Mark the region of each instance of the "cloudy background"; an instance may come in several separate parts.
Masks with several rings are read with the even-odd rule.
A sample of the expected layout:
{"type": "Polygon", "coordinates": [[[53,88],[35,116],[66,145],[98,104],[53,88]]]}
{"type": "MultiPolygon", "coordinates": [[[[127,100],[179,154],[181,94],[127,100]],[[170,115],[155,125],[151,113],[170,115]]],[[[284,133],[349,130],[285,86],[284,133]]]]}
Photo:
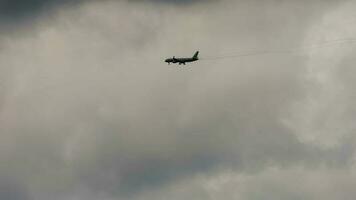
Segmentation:
{"type": "Polygon", "coordinates": [[[77,0],[0,0],[0,199],[13,200],[265,200],[287,199],[326,200],[342,199],[347,200],[356,199],[356,167],[355,163],[356,127],[355,57],[356,21],[356,3],[351,1],[233,0],[122,0],[113,1],[77,0]],[[161,60],[174,55],[191,55],[196,50],[201,50],[201,61],[181,67],[166,64],[161,60]],[[233,55],[265,51],[273,53],[226,59],[207,59],[216,56],[233,55]]]}

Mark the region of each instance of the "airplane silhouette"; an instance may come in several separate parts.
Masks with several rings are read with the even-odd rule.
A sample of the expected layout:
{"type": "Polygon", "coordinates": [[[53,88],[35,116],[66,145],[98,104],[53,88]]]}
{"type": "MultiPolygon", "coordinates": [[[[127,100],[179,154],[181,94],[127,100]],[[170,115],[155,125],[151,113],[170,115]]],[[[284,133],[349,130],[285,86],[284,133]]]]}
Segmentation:
{"type": "Polygon", "coordinates": [[[193,62],[199,60],[198,56],[199,52],[198,50],[193,56],[194,57],[188,58],[174,58],[176,57],[166,59],[165,62],[169,63],[167,64],[174,63],[178,63],[180,66],[181,64],[185,65],[185,63],[193,62]]]}

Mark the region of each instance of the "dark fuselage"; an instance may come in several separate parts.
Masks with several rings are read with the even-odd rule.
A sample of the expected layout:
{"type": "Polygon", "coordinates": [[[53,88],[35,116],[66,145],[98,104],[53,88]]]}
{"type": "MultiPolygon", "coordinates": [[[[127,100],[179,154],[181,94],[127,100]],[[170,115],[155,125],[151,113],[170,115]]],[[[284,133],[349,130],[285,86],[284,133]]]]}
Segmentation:
{"type": "Polygon", "coordinates": [[[196,61],[199,59],[195,58],[173,58],[175,57],[167,59],[164,61],[168,63],[168,64],[172,63],[176,63],[183,64],[196,61]]]}
{"type": "Polygon", "coordinates": [[[198,55],[199,52],[196,52],[193,57],[187,58],[174,58],[176,57],[166,59],[165,62],[169,63],[167,64],[174,63],[178,63],[179,65],[184,64],[185,66],[185,63],[193,62],[199,60],[198,55]]]}

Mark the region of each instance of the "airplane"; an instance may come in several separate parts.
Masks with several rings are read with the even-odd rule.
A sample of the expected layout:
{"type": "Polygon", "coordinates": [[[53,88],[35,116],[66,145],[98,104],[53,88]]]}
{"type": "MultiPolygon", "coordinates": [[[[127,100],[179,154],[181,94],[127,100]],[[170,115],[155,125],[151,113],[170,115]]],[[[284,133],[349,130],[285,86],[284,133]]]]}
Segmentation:
{"type": "Polygon", "coordinates": [[[199,60],[198,56],[199,52],[198,50],[194,55],[193,57],[189,58],[174,58],[176,57],[166,59],[165,62],[169,63],[167,64],[174,63],[178,63],[179,65],[183,64],[184,66],[186,62],[193,62],[199,60]]]}

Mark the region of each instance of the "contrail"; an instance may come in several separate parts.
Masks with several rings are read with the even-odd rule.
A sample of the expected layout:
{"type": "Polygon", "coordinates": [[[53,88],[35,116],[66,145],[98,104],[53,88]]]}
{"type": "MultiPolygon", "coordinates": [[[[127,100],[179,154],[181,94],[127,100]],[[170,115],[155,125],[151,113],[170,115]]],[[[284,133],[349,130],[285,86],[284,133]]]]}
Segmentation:
{"type": "Polygon", "coordinates": [[[356,42],[356,38],[344,38],[342,39],[338,39],[322,42],[324,43],[319,43],[306,46],[298,47],[289,49],[273,50],[259,50],[247,52],[231,53],[223,55],[203,57],[199,59],[201,60],[217,60],[222,59],[235,58],[253,56],[271,54],[285,54],[302,53],[306,50],[316,49],[325,47],[332,46],[339,44],[352,44],[356,42]]]}

